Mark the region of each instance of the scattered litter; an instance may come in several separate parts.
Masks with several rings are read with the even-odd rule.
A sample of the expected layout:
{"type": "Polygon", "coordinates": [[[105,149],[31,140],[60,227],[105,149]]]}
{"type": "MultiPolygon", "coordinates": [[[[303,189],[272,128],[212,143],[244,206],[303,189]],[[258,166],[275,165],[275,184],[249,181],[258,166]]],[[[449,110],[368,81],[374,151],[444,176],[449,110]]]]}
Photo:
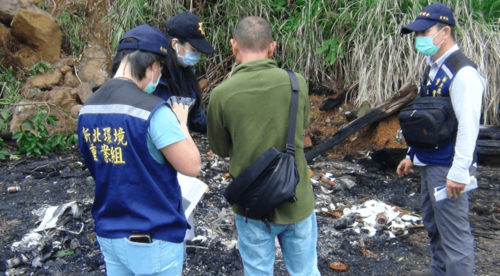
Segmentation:
{"type": "Polygon", "coordinates": [[[89,201],[85,203],[74,201],[58,206],[43,205],[39,209],[32,211],[32,214],[43,219],[38,227],[22,237],[21,241],[14,242],[11,247],[11,251],[18,256],[5,261],[8,268],[13,268],[22,264],[30,265],[33,267],[42,267],[44,262],[53,255],[56,257],[60,257],[73,254],[75,249],[81,246],[78,239],[64,238],[62,242],[58,240],[60,233],[68,233],[74,235],[78,235],[83,231],[84,223],[80,221],[75,223],[68,223],[74,219],[79,220],[86,209],[90,208],[91,202],[89,201]],[[69,230],[67,225],[77,226],[81,225],[80,230],[69,230]]]}
{"type": "Polygon", "coordinates": [[[341,213],[328,211],[329,210],[323,210],[326,208],[323,208],[322,211],[323,214],[332,216],[338,218],[339,218],[343,215],[341,213]]]}
{"type": "Polygon", "coordinates": [[[70,255],[74,254],[74,251],[72,249],[68,249],[63,251],[58,251],[55,255],[54,253],[54,257],[61,257],[70,255]]]}
{"type": "Polygon", "coordinates": [[[339,271],[345,271],[347,270],[347,266],[339,261],[337,260],[333,262],[329,265],[331,269],[339,271]]]}
{"type": "Polygon", "coordinates": [[[328,190],[322,186],[320,186],[321,191],[326,194],[330,194],[331,193],[335,191],[333,190],[328,190]]]}
{"type": "MultiPolygon", "coordinates": [[[[395,238],[394,233],[400,234],[401,230],[421,224],[421,218],[413,215],[403,215],[403,212],[398,211],[398,207],[394,207],[377,200],[368,200],[359,205],[343,208],[343,215],[335,226],[338,229],[353,228],[353,229],[357,228],[366,232],[368,232],[368,236],[374,236],[378,231],[382,231],[388,229],[394,232],[388,235],[395,238]],[[361,223],[356,222],[356,219],[360,219],[361,223]]],[[[356,229],[355,232],[359,232],[356,229]]]]}
{"type": "Polygon", "coordinates": [[[79,231],[73,230],[74,231],[68,230],[63,226],[71,219],[74,218],[79,219],[86,207],[89,208],[91,204],[90,202],[83,203],[75,201],[70,202],[59,206],[52,206],[46,209],[45,214],[41,223],[37,228],[32,231],[39,232],[55,228],[59,230],[62,230],[77,234],[80,234],[83,227],[79,231]]]}
{"type": "Polygon", "coordinates": [[[378,226],[385,226],[387,222],[387,218],[385,214],[384,213],[381,213],[377,214],[376,218],[376,222],[378,226]]]}
{"type": "Polygon", "coordinates": [[[7,188],[7,193],[15,193],[21,191],[21,190],[20,186],[11,186],[7,188]]]}
{"type": "Polygon", "coordinates": [[[330,184],[332,186],[334,186],[336,183],[334,181],[330,180],[327,178],[321,178],[320,181],[322,181],[322,182],[330,184]]]}
{"type": "Polygon", "coordinates": [[[379,256],[372,252],[368,250],[367,250],[365,246],[362,246],[361,251],[363,255],[369,258],[373,258],[374,259],[379,260],[379,256]]]}
{"type": "Polygon", "coordinates": [[[347,177],[343,177],[341,178],[340,178],[339,182],[343,183],[347,189],[351,189],[352,187],[356,186],[356,182],[351,179],[347,177]]]}

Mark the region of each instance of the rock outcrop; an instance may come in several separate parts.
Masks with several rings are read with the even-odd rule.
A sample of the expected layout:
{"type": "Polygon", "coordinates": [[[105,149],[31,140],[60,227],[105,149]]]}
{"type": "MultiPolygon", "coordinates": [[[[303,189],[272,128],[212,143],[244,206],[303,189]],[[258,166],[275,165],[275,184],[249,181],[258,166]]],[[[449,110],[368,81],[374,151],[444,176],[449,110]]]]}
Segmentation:
{"type": "Polygon", "coordinates": [[[76,88],[78,91],[78,96],[81,102],[84,103],[85,103],[88,98],[93,92],[89,83],[82,83],[76,88]]]}
{"type": "Polygon", "coordinates": [[[70,87],[55,87],[52,91],[36,93],[32,101],[24,100],[19,103],[20,104],[13,109],[13,117],[10,123],[10,131],[18,131],[25,119],[28,119],[35,115],[39,110],[38,108],[41,107],[49,111],[48,114],[56,117],[58,121],[57,121],[55,126],[46,126],[50,134],[61,133],[67,135],[76,130],[78,113],[81,108],[77,101],[78,94],[76,90],[70,87]],[[40,104],[41,101],[45,104],[40,104]]]}
{"type": "Polygon", "coordinates": [[[11,34],[21,43],[27,45],[39,56],[41,60],[53,63],[60,59],[62,34],[60,26],[52,16],[46,12],[40,9],[36,10],[21,9],[16,12],[11,24],[11,34]]]}
{"type": "Polygon", "coordinates": [[[43,89],[47,89],[56,85],[61,81],[62,75],[62,74],[59,69],[56,69],[52,72],[45,72],[44,74],[38,75],[33,79],[32,84],[33,87],[43,89]]]}
{"type": "Polygon", "coordinates": [[[26,0],[0,0],[0,22],[2,22],[6,24],[10,24],[16,12],[21,9],[26,9],[36,11],[40,10],[39,8],[34,5],[34,1],[26,0]]]}
{"type": "Polygon", "coordinates": [[[112,62],[100,46],[91,46],[93,47],[86,48],[83,52],[83,57],[79,67],[80,67],[78,74],[82,82],[89,83],[91,88],[98,87],[105,83],[108,79],[108,73],[112,62]]]}

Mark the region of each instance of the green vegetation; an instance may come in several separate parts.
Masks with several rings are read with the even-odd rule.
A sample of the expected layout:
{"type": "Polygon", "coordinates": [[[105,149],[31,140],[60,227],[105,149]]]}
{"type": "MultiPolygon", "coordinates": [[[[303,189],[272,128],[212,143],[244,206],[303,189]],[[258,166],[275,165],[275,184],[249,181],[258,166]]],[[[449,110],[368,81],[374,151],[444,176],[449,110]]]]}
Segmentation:
{"type": "MultiPolygon", "coordinates": [[[[367,101],[373,106],[377,105],[391,97],[401,87],[410,83],[417,83],[424,68],[425,59],[414,50],[412,36],[400,36],[401,27],[411,22],[424,6],[438,1],[416,0],[393,1],[389,0],[250,0],[246,1],[234,0],[208,1],[198,6],[191,7],[189,0],[184,7],[176,1],[119,0],[113,3],[113,10],[106,19],[111,26],[109,36],[114,51],[121,35],[127,30],[139,24],[146,23],[161,28],[165,19],[185,10],[190,10],[202,18],[208,38],[218,52],[204,59],[197,66],[197,72],[209,79],[209,90],[219,84],[235,65],[229,43],[238,20],[247,15],[258,15],[267,18],[273,27],[275,40],[279,43],[274,57],[281,66],[301,72],[312,86],[323,84],[334,87],[341,83],[343,87],[359,83],[359,92],[354,99],[357,106],[367,101]]],[[[492,115],[498,114],[500,81],[500,53],[497,48],[500,43],[500,0],[442,0],[453,8],[459,25],[456,29],[459,41],[465,53],[478,64],[488,82],[488,87],[485,96],[485,113],[489,112],[495,124],[500,123],[500,118],[492,115]]]]}
{"type": "Polygon", "coordinates": [[[30,76],[35,76],[39,73],[43,73],[42,74],[47,71],[52,73],[54,70],[50,65],[50,64],[43,62],[35,62],[31,68],[27,70],[27,74],[30,76]]]}
{"type": "Polygon", "coordinates": [[[54,126],[57,120],[54,116],[48,114],[48,112],[42,108],[39,108],[39,112],[30,118],[25,120],[19,130],[13,134],[13,139],[17,139],[19,146],[18,152],[21,154],[26,154],[29,156],[37,156],[58,150],[69,149],[69,144],[76,144],[77,140],[77,135],[74,133],[68,136],[67,137],[61,134],[57,134],[49,137],[46,125],[54,126]]]}
{"type": "Polygon", "coordinates": [[[62,41],[62,49],[68,49],[74,56],[78,57],[83,50],[85,43],[88,39],[88,37],[84,36],[82,31],[85,24],[87,24],[87,20],[84,13],[83,13],[82,9],[77,9],[77,11],[73,13],[65,10],[57,15],[57,20],[61,23],[63,36],[62,41]]]}
{"type": "MultiPolygon", "coordinates": [[[[0,105],[5,104],[16,102],[22,99],[22,97],[19,93],[23,86],[23,79],[19,79],[17,76],[20,72],[19,68],[15,70],[11,67],[6,69],[1,63],[0,66],[0,105]]],[[[0,57],[1,60],[1,54],[0,57]]]]}
{"type": "MultiPolygon", "coordinates": [[[[60,149],[68,149],[69,145],[77,143],[77,135],[74,133],[68,136],[57,134],[49,137],[47,129],[45,125],[54,125],[57,121],[54,116],[49,116],[46,110],[39,108],[39,112],[31,118],[23,122],[23,127],[13,134],[13,138],[16,139],[19,145],[18,153],[37,156],[60,149]]],[[[51,66],[42,62],[37,62],[30,68],[25,70],[26,74],[19,69],[6,68],[0,64],[0,85],[1,89],[0,98],[0,133],[4,133],[9,132],[9,124],[12,114],[11,107],[23,99],[22,93],[24,88],[23,83],[25,80],[25,75],[31,76],[48,71],[54,71],[51,66]]],[[[4,140],[0,138],[0,160],[4,160],[8,157],[11,159],[17,159],[18,157],[5,148],[4,140]]]]}

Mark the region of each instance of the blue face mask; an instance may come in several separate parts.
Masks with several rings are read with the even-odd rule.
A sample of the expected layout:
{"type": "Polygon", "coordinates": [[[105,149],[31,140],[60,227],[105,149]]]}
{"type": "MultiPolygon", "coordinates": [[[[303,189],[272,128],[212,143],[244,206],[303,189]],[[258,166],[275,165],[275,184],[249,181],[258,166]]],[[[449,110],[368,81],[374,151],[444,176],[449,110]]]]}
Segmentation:
{"type": "Polygon", "coordinates": [[[156,88],[159,82],[161,77],[161,73],[160,73],[158,78],[156,82],[157,83],[154,83],[152,82],[154,78],[154,70],[152,73],[152,78],[150,82],[148,84],[144,90],[146,92],[150,94],[155,91],[156,88]]]}
{"type": "Polygon", "coordinates": [[[185,50],[185,54],[184,56],[180,56],[178,52],[178,47],[179,43],[177,43],[176,46],[176,52],[179,64],[184,67],[193,66],[199,61],[201,53],[197,51],[196,52],[194,51],[186,50],[181,44],[181,47],[185,50]]]}
{"type": "Polygon", "coordinates": [[[416,37],[415,46],[420,53],[425,55],[428,56],[433,56],[439,49],[444,41],[444,39],[438,46],[434,45],[433,40],[444,28],[443,28],[433,36],[416,37]]]}

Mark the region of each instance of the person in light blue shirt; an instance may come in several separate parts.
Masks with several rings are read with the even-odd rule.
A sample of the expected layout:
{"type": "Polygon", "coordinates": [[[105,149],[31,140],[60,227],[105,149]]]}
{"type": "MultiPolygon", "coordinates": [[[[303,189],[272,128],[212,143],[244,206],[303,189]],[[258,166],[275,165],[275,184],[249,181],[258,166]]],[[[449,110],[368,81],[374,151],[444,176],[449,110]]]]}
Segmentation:
{"type": "Polygon", "coordinates": [[[154,27],[144,24],[134,28],[123,35],[117,50],[128,53],[116,60],[116,74],[89,97],[79,114],[78,123],[79,147],[86,165],[95,181],[95,195],[92,211],[97,239],[105,261],[107,275],[182,275],[185,247],[183,242],[188,226],[183,208],[181,191],[177,177],[178,172],[190,176],[196,176],[200,170],[200,157],[199,152],[189,133],[187,122],[189,107],[176,102],[168,104],[162,99],[151,94],[158,84],[162,74],[162,70],[166,63],[168,43],[163,33],[154,27]]]}
{"type": "Polygon", "coordinates": [[[401,161],[397,169],[399,175],[407,174],[414,165],[421,167],[421,189],[423,222],[429,236],[432,250],[432,260],[429,268],[422,271],[412,270],[409,275],[414,276],[444,275],[455,276],[472,276],[475,258],[474,249],[474,242],[468,217],[469,202],[467,193],[463,193],[466,185],[474,184],[476,180],[474,176],[477,166],[474,159],[477,136],[478,136],[483,95],[485,83],[476,65],[463,54],[455,41],[455,21],[452,9],[442,4],[433,4],[424,8],[415,21],[401,29],[403,34],[416,33],[416,47],[419,52],[427,56],[427,62],[430,67],[427,85],[431,87],[429,96],[450,97],[458,125],[457,136],[445,144],[434,149],[410,148],[407,158],[401,161]],[[435,201],[434,188],[446,185],[449,198],[441,201],[435,201]]]}

